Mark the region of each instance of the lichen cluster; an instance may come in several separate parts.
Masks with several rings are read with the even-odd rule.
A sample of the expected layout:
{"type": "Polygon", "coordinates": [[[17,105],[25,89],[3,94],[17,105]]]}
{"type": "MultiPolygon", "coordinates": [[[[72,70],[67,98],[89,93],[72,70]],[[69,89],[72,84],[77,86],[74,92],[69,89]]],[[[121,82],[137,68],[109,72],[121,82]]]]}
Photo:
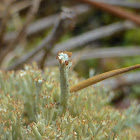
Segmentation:
{"type": "MultiPolygon", "coordinates": [[[[68,100],[66,113],[62,114],[60,112],[60,93],[59,72],[58,68],[46,68],[44,72],[38,69],[34,63],[33,66],[25,66],[25,70],[5,72],[0,70],[0,140],[47,140],[51,139],[64,140],[111,140],[135,140],[139,138],[137,131],[138,131],[140,120],[139,107],[134,104],[130,108],[125,111],[121,112],[115,109],[109,105],[109,96],[108,92],[105,87],[91,87],[82,90],[76,93],[70,93],[68,100]],[[137,126],[137,129],[134,127],[137,126]]],[[[69,78],[70,76],[70,86],[75,84],[79,81],[75,73],[71,72],[69,78]]]]}

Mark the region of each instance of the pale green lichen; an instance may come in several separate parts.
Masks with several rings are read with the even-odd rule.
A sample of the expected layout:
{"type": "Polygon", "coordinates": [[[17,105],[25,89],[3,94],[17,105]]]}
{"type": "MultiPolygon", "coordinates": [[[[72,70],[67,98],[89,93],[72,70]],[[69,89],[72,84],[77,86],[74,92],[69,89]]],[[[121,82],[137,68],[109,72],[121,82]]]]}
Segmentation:
{"type": "MultiPolygon", "coordinates": [[[[21,71],[14,72],[14,71],[6,73],[7,72],[1,71],[0,72],[0,137],[1,140],[44,140],[54,139],[63,140],[61,139],[70,140],[89,140],[93,139],[98,140],[110,140],[114,139],[125,140],[134,140],[138,139],[140,135],[139,132],[140,117],[139,110],[139,106],[134,104],[128,109],[122,112],[119,111],[108,105],[108,91],[100,86],[96,87],[90,87],[79,92],[75,93],[71,93],[67,101],[67,108],[65,114],[59,115],[60,90],[59,77],[59,72],[58,68],[46,68],[43,74],[35,65],[33,67],[29,66],[22,72],[27,73],[22,76],[19,76],[21,71]],[[39,91],[36,84],[35,78],[44,80],[39,91]],[[39,98],[37,106],[35,106],[35,99],[37,95],[39,98]],[[38,113],[36,114],[35,108],[37,107],[38,113]]],[[[73,72],[69,78],[70,82],[70,85],[74,85],[79,80],[73,72]]]]}
{"type": "Polygon", "coordinates": [[[61,106],[60,113],[62,109],[62,113],[66,112],[68,100],[70,92],[69,85],[69,69],[71,65],[71,54],[68,53],[70,52],[59,52],[57,58],[59,61],[60,77],[60,85],[61,91],[61,95],[60,99],[61,97],[60,104],[61,106]]]}

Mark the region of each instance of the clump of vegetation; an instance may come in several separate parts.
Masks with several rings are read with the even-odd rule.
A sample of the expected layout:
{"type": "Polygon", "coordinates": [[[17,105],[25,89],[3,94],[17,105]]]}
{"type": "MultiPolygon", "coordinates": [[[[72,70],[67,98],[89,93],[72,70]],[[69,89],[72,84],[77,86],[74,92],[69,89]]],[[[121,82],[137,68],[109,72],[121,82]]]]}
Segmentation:
{"type": "MultiPolygon", "coordinates": [[[[33,66],[25,66],[25,70],[4,72],[6,71],[0,71],[0,137],[1,140],[22,140],[28,139],[37,140],[60,139],[71,140],[78,139],[89,140],[94,139],[101,140],[113,140],[111,139],[119,140],[117,139],[125,140],[132,139],[134,140],[138,138],[138,129],[135,130],[135,126],[136,128],[140,122],[140,118],[139,107],[134,104],[128,109],[125,111],[121,112],[115,109],[109,105],[110,101],[110,97],[106,88],[104,87],[90,87],[74,93],[70,93],[68,96],[66,112],[60,113],[61,100],[60,98],[61,96],[59,80],[59,72],[58,68],[46,68],[43,73],[37,67],[35,63],[33,66]]],[[[80,82],[75,73],[71,72],[69,78],[70,82],[70,86],[80,82]]]]}

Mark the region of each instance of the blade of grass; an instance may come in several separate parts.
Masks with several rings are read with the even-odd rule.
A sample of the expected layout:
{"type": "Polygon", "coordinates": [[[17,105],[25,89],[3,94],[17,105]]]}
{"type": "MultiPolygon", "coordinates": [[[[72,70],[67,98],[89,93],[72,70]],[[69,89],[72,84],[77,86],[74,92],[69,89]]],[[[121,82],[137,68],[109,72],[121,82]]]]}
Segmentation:
{"type": "Polygon", "coordinates": [[[139,64],[132,66],[128,67],[115,70],[110,71],[99,75],[97,75],[93,77],[78,83],[79,84],[74,85],[76,86],[71,87],[70,92],[75,92],[85,88],[89,86],[97,83],[111,77],[124,73],[132,70],[140,68],[140,64],[139,64]]]}

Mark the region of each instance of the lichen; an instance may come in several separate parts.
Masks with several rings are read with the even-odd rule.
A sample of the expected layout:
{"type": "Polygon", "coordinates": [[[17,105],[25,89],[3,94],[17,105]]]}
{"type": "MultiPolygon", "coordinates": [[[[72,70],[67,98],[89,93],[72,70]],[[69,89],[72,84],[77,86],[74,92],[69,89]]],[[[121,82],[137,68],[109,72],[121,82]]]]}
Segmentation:
{"type": "MultiPolygon", "coordinates": [[[[67,108],[65,113],[60,115],[59,110],[60,94],[59,72],[58,68],[46,68],[44,73],[36,67],[35,63],[33,66],[26,66],[26,69],[22,73],[26,73],[21,76],[21,71],[12,71],[7,73],[3,71],[0,71],[0,137],[1,140],[20,140],[26,140],[30,139],[35,140],[64,139],[75,140],[73,139],[88,140],[92,139],[99,140],[110,140],[114,139],[119,140],[136,140],[140,136],[138,126],[136,128],[134,132],[135,126],[140,123],[139,106],[134,104],[130,108],[125,111],[121,112],[117,110],[108,104],[109,101],[108,98],[109,97],[108,92],[105,87],[97,86],[99,87],[89,87],[80,91],[76,93],[70,93],[69,97],[67,101],[67,108]],[[35,98],[38,97],[37,104],[35,98]],[[40,79],[44,81],[40,83],[40,79]]],[[[70,85],[73,85],[79,81],[75,73],[71,71],[69,79],[70,81],[70,85]]]]}

